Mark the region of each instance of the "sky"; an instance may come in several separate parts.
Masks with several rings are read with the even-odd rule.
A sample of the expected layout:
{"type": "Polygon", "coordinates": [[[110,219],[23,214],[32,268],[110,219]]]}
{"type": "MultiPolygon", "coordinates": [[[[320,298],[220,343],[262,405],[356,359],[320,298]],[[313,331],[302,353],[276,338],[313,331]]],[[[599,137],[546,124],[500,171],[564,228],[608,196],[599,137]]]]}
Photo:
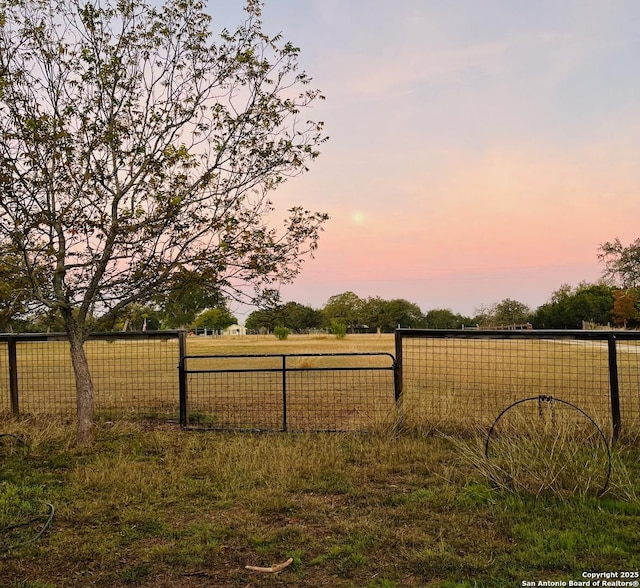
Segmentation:
{"type": "MultiPolygon", "coordinates": [[[[404,298],[419,305],[423,312],[442,307],[472,317],[476,309],[511,297],[537,309],[563,284],[598,281],[603,269],[597,258],[598,246],[617,237],[626,245],[640,236],[640,4],[637,0],[377,0],[266,0],[263,12],[264,31],[278,33],[301,49],[300,64],[327,98],[307,112],[311,118],[324,121],[329,140],[307,174],[290,180],[272,196],[277,208],[298,204],[330,215],[314,258],[307,260],[295,283],[281,287],[282,299],[321,308],[332,295],[351,290],[361,297],[404,298]]],[[[215,23],[242,19],[242,0],[209,2],[215,23]]]]}

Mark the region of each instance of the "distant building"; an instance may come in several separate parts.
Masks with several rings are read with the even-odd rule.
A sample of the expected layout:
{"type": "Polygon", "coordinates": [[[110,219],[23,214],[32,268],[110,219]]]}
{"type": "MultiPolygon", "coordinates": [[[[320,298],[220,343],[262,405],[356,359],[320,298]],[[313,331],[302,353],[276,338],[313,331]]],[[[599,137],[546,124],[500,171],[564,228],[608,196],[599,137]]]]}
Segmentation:
{"type": "Polygon", "coordinates": [[[229,335],[232,336],[243,336],[247,334],[247,330],[244,325],[235,324],[226,328],[222,333],[225,336],[229,335]]]}

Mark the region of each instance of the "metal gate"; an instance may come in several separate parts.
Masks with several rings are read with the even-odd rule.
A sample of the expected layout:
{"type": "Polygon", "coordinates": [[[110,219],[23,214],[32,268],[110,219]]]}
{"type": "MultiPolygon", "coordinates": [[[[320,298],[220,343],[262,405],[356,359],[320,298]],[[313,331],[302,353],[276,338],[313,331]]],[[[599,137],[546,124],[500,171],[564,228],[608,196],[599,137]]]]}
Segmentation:
{"type": "Polygon", "coordinates": [[[337,431],[364,430],[372,429],[394,418],[396,399],[395,357],[388,353],[348,353],[318,354],[301,354],[221,355],[185,355],[180,362],[180,422],[183,427],[226,430],[337,431]]]}

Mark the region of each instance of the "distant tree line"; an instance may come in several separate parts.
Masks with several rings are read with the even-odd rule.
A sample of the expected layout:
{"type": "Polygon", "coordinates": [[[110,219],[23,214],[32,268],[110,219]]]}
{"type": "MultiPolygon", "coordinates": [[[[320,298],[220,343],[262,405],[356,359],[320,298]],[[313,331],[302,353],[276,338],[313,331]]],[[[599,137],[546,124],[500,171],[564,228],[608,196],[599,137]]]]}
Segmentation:
{"type": "MultiPolygon", "coordinates": [[[[158,294],[147,304],[132,303],[113,315],[109,322],[89,318],[90,329],[96,331],[118,331],[184,329],[207,329],[211,331],[221,331],[238,321],[228,308],[226,300],[217,289],[210,287],[195,274],[183,271],[173,279],[171,286],[167,291],[158,294]]],[[[58,312],[32,306],[21,289],[18,281],[8,278],[7,265],[0,261],[0,332],[64,332],[64,321],[58,312]]]]}
{"type": "MultiPolygon", "coordinates": [[[[244,325],[249,331],[257,333],[273,333],[277,327],[283,327],[294,333],[345,328],[347,333],[392,332],[398,327],[439,329],[486,328],[531,324],[533,328],[562,329],[579,329],[588,324],[640,328],[640,287],[621,288],[603,283],[581,283],[576,288],[565,284],[552,293],[549,301],[532,311],[526,304],[509,298],[497,303],[476,308],[473,316],[464,316],[444,307],[423,312],[418,305],[404,299],[385,300],[379,297],[361,298],[351,291],[332,296],[320,310],[295,302],[291,302],[257,310],[248,315],[244,325]]],[[[131,304],[107,324],[95,322],[99,330],[120,331],[124,330],[205,329],[211,332],[220,332],[238,321],[218,292],[209,292],[193,284],[191,288],[183,288],[157,298],[153,303],[145,305],[131,304]]],[[[53,312],[29,312],[27,303],[20,300],[15,290],[0,280],[0,332],[52,332],[64,330],[62,319],[53,312]]]]}
{"type": "MultiPolygon", "coordinates": [[[[526,304],[509,298],[497,303],[476,308],[473,316],[464,316],[444,307],[423,312],[418,305],[404,299],[385,300],[379,297],[361,298],[351,291],[332,296],[320,310],[294,301],[258,310],[248,315],[244,325],[249,331],[257,333],[273,333],[277,327],[283,327],[294,333],[338,330],[343,326],[347,333],[392,332],[398,327],[440,329],[487,328],[529,324],[534,328],[561,329],[580,329],[586,324],[640,328],[640,287],[621,288],[603,283],[581,283],[576,288],[565,284],[552,293],[549,301],[532,311],[526,304]]],[[[205,329],[211,332],[220,332],[238,321],[218,292],[209,292],[193,284],[191,288],[185,288],[157,298],[153,303],[145,305],[131,304],[114,318],[109,325],[95,322],[99,330],[120,331],[124,330],[205,329]]],[[[27,304],[4,282],[0,281],[0,332],[52,332],[64,330],[62,319],[53,312],[29,312],[27,304]]]]}
{"type": "Polygon", "coordinates": [[[361,298],[350,291],[330,297],[323,308],[316,309],[294,302],[251,313],[244,324],[248,329],[257,332],[272,332],[279,326],[288,328],[292,332],[300,333],[315,329],[331,330],[334,325],[344,325],[348,332],[393,332],[398,326],[408,328],[453,329],[481,327],[486,328],[531,324],[533,328],[568,329],[582,328],[585,323],[634,327],[640,326],[640,291],[634,288],[622,289],[602,283],[594,284],[583,283],[574,288],[565,284],[554,292],[549,301],[533,311],[526,304],[509,298],[491,305],[483,305],[476,309],[473,316],[465,316],[454,312],[450,309],[433,309],[423,313],[418,305],[403,299],[385,300],[379,297],[361,298]]]}
{"type": "Polygon", "coordinates": [[[391,332],[400,324],[404,326],[422,326],[424,318],[420,308],[415,304],[403,299],[384,300],[379,297],[362,299],[352,292],[348,291],[331,297],[323,308],[318,310],[295,302],[291,302],[269,309],[255,311],[249,315],[245,324],[248,329],[256,331],[273,331],[278,325],[299,333],[314,329],[338,329],[340,325],[346,327],[347,332],[368,332],[372,331],[391,332]]]}
{"type": "MultiPolygon", "coordinates": [[[[424,311],[416,304],[404,299],[386,300],[378,296],[363,298],[351,291],[331,296],[323,307],[318,309],[296,302],[289,302],[254,311],[246,318],[245,325],[250,332],[273,333],[279,327],[294,333],[303,333],[316,330],[353,333],[360,332],[393,332],[397,327],[442,329],[489,328],[530,323],[533,328],[562,329],[579,329],[587,325],[611,325],[619,327],[640,328],[640,239],[625,248],[618,240],[602,245],[599,257],[604,264],[603,281],[596,283],[581,283],[575,287],[565,284],[552,293],[548,301],[533,311],[524,303],[508,298],[496,303],[477,307],[473,316],[463,316],[446,307],[424,311]]],[[[156,296],[149,304],[131,304],[118,313],[109,324],[96,321],[96,328],[107,330],[150,330],[182,328],[221,331],[238,321],[229,309],[225,298],[194,273],[183,272],[174,278],[170,289],[156,296]]],[[[22,276],[13,274],[10,253],[0,251],[0,331],[64,331],[63,320],[54,312],[38,312],[31,308],[22,276]]]]}

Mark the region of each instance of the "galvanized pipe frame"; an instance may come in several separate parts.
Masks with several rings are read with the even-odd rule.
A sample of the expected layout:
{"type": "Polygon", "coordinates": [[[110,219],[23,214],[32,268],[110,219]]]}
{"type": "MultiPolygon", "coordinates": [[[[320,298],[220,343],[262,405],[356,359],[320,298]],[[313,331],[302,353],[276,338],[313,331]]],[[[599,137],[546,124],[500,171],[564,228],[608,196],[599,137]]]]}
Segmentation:
{"type": "Polygon", "coordinates": [[[181,357],[179,369],[180,377],[180,425],[184,428],[189,427],[189,404],[188,379],[189,374],[196,374],[259,373],[281,373],[282,407],[282,423],[281,430],[284,432],[288,431],[287,388],[287,374],[294,372],[343,372],[366,371],[393,371],[394,401],[398,397],[395,387],[397,380],[395,375],[397,364],[396,359],[391,353],[381,352],[341,352],[339,353],[303,353],[281,354],[241,354],[185,355],[181,357]],[[287,365],[287,359],[296,358],[332,358],[334,357],[348,358],[353,357],[382,357],[389,358],[392,363],[388,366],[375,366],[371,365],[361,366],[302,367],[291,367],[287,365]],[[203,360],[210,359],[217,360],[266,359],[281,359],[281,367],[200,369],[192,369],[188,367],[189,360],[203,360]]]}

